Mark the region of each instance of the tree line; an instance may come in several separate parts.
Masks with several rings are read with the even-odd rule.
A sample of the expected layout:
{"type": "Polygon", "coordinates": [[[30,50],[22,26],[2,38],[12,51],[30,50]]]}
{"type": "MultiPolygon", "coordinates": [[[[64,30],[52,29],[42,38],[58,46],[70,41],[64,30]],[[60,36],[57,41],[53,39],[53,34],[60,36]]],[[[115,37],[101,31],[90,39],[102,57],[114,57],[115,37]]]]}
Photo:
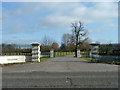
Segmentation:
{"type": "MultiPolygon", "coordinates": [[[[66,33],[67,34],[63,34],[61,41],[62,39],[60,47],[59,44],[56,42],[52,42],[52,41],[51,39],[51,43],[47,44],[49,43],[42,43],[41,46],[41,51],[44,52],[49,52],[50,49],[54,49],[55,51],[64,52],[75,52],[75,39],[73,38],[75,38],[72,34],[66,33]]],[[[83,43],[77,48],[80,49],[81,51],[88,52],[90,48],[90,47],[89,43],[87,42],[89,41],[87,41],[83,43]]],[[[43,41],[49,41],[50,43],[49,38],[47,40],[47,38],[43,41]]]]}
{"type": "MultiPolygon", "coordinates": [[[[56,40],[54,40],[48,36],[45,36],[42,41],[41,44],[41,52],[48,52],[52,49],[54,49],[54,51],[61,52],[75,52],[75,56],[77,56],[77,51],[78,49],[83,52],[88,53],[89,53],[90,49],[90,42],[88,36],[88,30],[85,29],[83,23],[80,21],[78,22],[71,23],[71,33],[64,33],[62,36],[61,41],[61,45],[56,42],[54,41],[56,40]]],[[[26,51],[30,52],[32,49],[28,47],[24,48],[25,47],[20,47],[19,45],[13,44],[2,44],[2,52],[15,52],[13,51],[20,52],[28,52],[26,51]]],[[[100,45],[100,50],[99,48],[100,54],[101,55],[113,55],[113,53],[118,53],[120,51],[120,47],[118,50],[118,46],[114,46],[111,44],[107,45],[100,45]]]]}
{"type": "Polygon", "coordinates": [[[89,45],[88,38],[87,36],[88,32],[84,27],[82,22],[81,21],[77,22],[71,23],[72,30],[72,34],[66,33],[67,34],[63,34],[62,39],[61,45],[60,48],[57,42],[51,43],[50,44],[50,40],[45,37],[43,42],[46,42],[41,45],[41,49],[42,51],[46,51],[50,49],[54,49],[56,51],[60,51],[67,52],[65,51],[70,52],[75,52],[75,56],[77,56],[77,50],[80,49],[80,50],[85,52],[89,52],[90,47],[89,45]]]}

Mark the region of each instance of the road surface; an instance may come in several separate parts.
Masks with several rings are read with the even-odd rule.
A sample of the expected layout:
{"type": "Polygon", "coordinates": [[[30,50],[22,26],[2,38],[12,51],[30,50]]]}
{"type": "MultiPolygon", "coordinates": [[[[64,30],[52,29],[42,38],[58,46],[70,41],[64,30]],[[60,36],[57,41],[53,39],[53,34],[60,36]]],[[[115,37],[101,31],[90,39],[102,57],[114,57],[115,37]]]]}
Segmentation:
{"type": "Polygon", "coordinates": [[[89,63],[86,60],[78,58],[74,58],[73,56],[63,56],[65,57],[60,57],[52,58],[42,62],[38,63],[26,64],[22,65],[18,65],[3,67],[2,80],[2,84],[3,88],[118,88],[118,65],[103,64],[89,63]]]}

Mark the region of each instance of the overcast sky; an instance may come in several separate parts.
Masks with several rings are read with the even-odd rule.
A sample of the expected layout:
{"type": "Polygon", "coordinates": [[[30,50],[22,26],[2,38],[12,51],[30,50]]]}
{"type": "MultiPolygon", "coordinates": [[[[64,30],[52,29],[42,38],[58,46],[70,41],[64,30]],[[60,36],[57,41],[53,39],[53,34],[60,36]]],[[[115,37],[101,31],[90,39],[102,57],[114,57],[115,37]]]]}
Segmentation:
{"type": "Polygon", "coordinates": [[[25,43],[40,42],[43,38],[45,35],[53,39],[60,44],[61,42],[61,38],[64,33],[71,33],[72,28],[71,27],[71,23],[79,20],[83,22],[85,29],[87,29],[89,33],[89,37],[93,43],[97,41],[101,43],[117,43],[118,41],[118,3],[112,2],[101,3],[99,2],[83,2],[74,2],[76,3],[70,2],[55,2],[57,3],[49,2],[45,2],[47,3],[41,2],[3,2],[2,5],[2,27],[3,43],[25,43]]]}

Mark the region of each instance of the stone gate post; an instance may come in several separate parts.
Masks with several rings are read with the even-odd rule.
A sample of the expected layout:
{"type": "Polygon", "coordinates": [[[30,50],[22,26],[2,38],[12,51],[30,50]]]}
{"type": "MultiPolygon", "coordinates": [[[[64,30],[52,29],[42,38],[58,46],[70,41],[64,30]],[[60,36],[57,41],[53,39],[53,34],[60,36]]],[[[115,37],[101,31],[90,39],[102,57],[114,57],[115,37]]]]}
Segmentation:
{"type": "Polygon", "coordinates": [[[41,55],[40,48],[40,44],[38,43],[33,43],[32,46],[32,61],[40,62],[40,53],[41,55]]]}
{"type": "Polygon", "coordinates": [[[89,44],[91,45],[90,48],[91,46],[90,56],[92,59],[93,61],[95,58],[95,61],[97,57],[98,59],[99,55],[99,44],[89,44]]]}
{"type": "Polygon", "coordinates": [[[81,57],[80,52],[80,50],[77,50],[77,57],[81,57]]]}
{"type": "Polygon", "coordinates": [[[52,48],[50,51],[50,57],[54,57],[54,50],[52,48]]]}

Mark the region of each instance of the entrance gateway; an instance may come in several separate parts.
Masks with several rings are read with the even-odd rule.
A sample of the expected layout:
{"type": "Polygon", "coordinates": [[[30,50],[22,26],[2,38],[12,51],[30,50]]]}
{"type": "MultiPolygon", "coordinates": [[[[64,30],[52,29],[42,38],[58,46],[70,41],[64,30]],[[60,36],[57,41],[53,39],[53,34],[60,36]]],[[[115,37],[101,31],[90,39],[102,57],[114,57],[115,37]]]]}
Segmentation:
{"type": "MultiPolygon", "coordinates": [[[[39,62],[40,62],[41,53],[40,48],[40,44],[38,43],[33,43],[32,46],[32,61],[39,62]]],[[[54,57],[54,50],[52,50],[54,49],[50,50],[50,57],[54,57]]],[[[80,52],[80,50],[77,50],[77,57],[81,57],[80,52]]]]}
{"type": "MultiPolygon", "coordinates": [[[[41,54],[40,49],[40,44],[38,43],[33,43],[32,46],[32,61],[40,62],[40,58],[41,54]]],[[[91,44],[90,58],[91,56],[92,60],[96,60],[97,57],[98,59],[99,55],[99,44],[91,44]]],[[[54,50],[52,50],[54,49],[50,50],[50,57],[54,57],[54,50]]],[[[80,52],[80,50],[77,50],[77,56],[78,58],[81,57],[80,52]]]]}
{"type": "MultiPolygon", "coordinates": [[[[41,53],[40,48],[40,44],[38,43],[33,43],[32,46],[32,61],[36,62],[40,62],[41,53]]],[[[54,50],[52,50],[54,49],[50,50],[50,57],[54,57],[54,50]]]]}

